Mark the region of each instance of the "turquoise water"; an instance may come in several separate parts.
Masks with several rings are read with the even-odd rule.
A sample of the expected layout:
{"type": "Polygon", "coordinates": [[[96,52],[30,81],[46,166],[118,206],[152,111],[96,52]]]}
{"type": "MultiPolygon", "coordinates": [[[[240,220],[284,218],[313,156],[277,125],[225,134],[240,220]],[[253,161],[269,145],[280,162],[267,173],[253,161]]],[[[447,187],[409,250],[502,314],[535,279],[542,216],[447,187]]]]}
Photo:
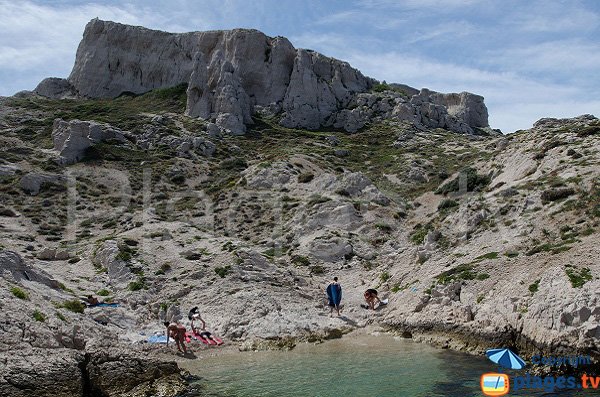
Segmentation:
{"type": "MultiPolygon", "coordinates": [[[[419,397],[453,396],[458,397],[483,396],[479,383],[481,374],[499,369],[485,358],[436,349],[429,346],[387,336],[366,336],[358,338],[345,338],[317,345],[303,344],[290,351],[256,352],[236,353],[200,359],[184,364],[185,368],[201,378],[198,382],[205,396],[218,397],[300,397],[316,396],[325,397],[341,396],[390,397],[394,396],[419,397]]],[[[511,391],[508,396],[585,396],[598,394],[565,392],[559,393],[527,392],[516,393],[511,391]]]]}

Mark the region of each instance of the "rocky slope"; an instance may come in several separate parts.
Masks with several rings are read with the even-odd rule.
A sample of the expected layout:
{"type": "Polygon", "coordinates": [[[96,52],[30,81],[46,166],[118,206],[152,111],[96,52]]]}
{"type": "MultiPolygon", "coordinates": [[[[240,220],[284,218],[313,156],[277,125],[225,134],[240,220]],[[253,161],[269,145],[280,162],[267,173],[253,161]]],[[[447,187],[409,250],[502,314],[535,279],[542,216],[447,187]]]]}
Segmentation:
{"type": "MultiPolygon", "coordinates": [[[[598,355],[600,333],[598,235],[600,212],[600,120],[588,115],[572,119],[542,119],[529,130],[508,135],[457,133],[446,124],[428,124],[394,116],[389,98],[398,98],[397,86],[391,84],[384,90],[358,93],[353,99],[370,119],[355,134],[327,127],[316,131],[282,127],[283,114],[252,112],[252,123],[244,135],[235,135],[207,120],[188,116],[190,85],[181,85],[113,98],[52,99],[30,93],[0,100],[0,308],[6,316],[0,325],[0,390],[5,395],[146,395],[173,396],[181,393],[187,382],[173,363],[157,364],[168,350],[145,343],[149,335],[162,331],[161,321],[184,319],[190,307],[198,305],[210,328],[240,349],[290,348],[300,341],[315,341],[338,337],[357,328],[375,324],[413,339],[478,353],[489,347],[510,346],[525,354],[532,352],[598,355]],[[344,316],[331,318],[324,305],[324,287],[336,275],[344,287],[344,316]],[[373,313],[359,307],[365,288],[377,288],[391,303],[373,313]],[[84,309],[78,299],[89,294],[120,303],[120,307],[84,309]],[[32,366],[58,382],[21,370],[32,366]],[[112,383],[113,374],[127,374],[112,383]]],[[[457,112],[469,95],[443,95],[422,90],[411,92],[407,102],[457,112]]],[[[85,32],[90,35],[97,24],[146,33],[144,29],[93,21],[85,32]]],[[[191,345],[194,355],[206,354],[203,346],[191,345]]],[[[151,33],[172,41],[181,35],[151,33]]],[[[234,33],[212,32],[215,38],[234,33]]],[[[67,88],[81,96],[75,84],[67,88]]]]}
{"type": "Polygon", "coordinates": [[[331,126],[355,132],[375,117],[410,121],[429,127],[440,127],[463,133],[472,133],[475,129],[488,127],[488,115],[482,97],[464,92],[460,94],[441,94],[424,90],[416,96],[413,88],[399,85],[391,87],[364,76],[345,62],[330,58],[311,50],[297,49],[284,37],[271,38],[259,31],[242,29],[174,34],[95,19],[88,23],[78,49],[74,67],[68,79],[49,78],[41,82],[35,90],[37,94],[52,98],[84,97],[89,98],[113,98],[128,93],[140,94],[157,88],[169,88],[183,83],[187,84],[187,115],[212,121],[233,134],[243,134],[256,113],[280,116],[280,123],[283,127],[314,129],[331,126]],[[373,87],[391,90],[385,94],[375,95],[367,93],[373,87]]]}

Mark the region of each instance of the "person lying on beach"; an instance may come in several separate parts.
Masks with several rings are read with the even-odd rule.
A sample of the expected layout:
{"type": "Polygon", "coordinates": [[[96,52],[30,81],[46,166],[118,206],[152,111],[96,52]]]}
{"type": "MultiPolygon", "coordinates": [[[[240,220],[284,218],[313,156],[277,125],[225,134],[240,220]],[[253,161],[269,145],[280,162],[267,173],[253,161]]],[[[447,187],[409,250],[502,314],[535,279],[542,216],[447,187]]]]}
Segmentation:
{"type": "Polygon", "coordinates": [[[367,289],[364,293],[364,297],[369,309],[374,310],[376,302],[380,304],[382,303],[378,297],[378,293],[377,290],[373,289],[367,289]]]}
{"type": "Polygon", "coordinates": [[[201,332],[198,335],[199,337],[208,341],[210,340],[211,341],[215,342],[215,344],[220,345],[224,342],[223,341],[215,337],[212,333],[207,330],[203,328],[201,332]]]}
{"type": "Polygon", "coordinates": [[[188,319],[191,320],[191,324],[192,332],[200,332],[197,330],[199,329],[194,326],[194,322],[200,321],[202,324],[202,328],[200,329],[204,330],[206,326],[205,322],[202,318],[199,311],[198,307],[197,306],[193,308],[192,308],[189,313],[188,315],[188,319]]]}
{"type": "Polygon", "coordinates": [[[167,347],[168,343],[169,337],[172,337],[175,341],[179,352],[188,353],[185,345],[186,333],[186,328],[181,324],[177,323],[163,322],[167,329],[167,347]]]}

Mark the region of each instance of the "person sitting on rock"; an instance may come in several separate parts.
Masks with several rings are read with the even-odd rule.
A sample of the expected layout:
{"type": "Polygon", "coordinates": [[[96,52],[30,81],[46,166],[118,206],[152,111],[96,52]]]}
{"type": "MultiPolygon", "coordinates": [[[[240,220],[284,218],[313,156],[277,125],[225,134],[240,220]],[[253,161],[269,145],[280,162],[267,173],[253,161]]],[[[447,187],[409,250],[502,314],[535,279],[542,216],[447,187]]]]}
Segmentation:
{"type": "Polygon", "coordinates": [[[101,303],[97,298],[92,295],[88,295],[88,296],[85,301],[89,306],[97,306],[101,303]]]}
{"type": "Polygon", "coordinates": [[[374,310],[376,302],[380,304],[382,303],[378,297],[378,293],[377,290],[373,289],[367,289],[364,293],[364,297],[369,309],[374,310]]]}
{"type": "Polygon", "coordinates": [[[166,322],[162,323],[167,327],[167,347],[168,345],[169,337],[172,337],[175,341],[179,352],[186,354],[187,350],[185,344],[185,338],[186,330],[184,326],[179,323],[175,323],[166,322]]]}
{"type": "Polygon", "coordinates": [[[198,307],[196,306],[189,311],[188,318],[191,322],[191,324],[192,332],[197,333],[199,329],[195,327],[194,324],[195,321],[199,321],[203,324],[202,325],[201,329],[203,330],[206,328],[206,324],[204,320],[202,318],[199,311],[198,307]]]}

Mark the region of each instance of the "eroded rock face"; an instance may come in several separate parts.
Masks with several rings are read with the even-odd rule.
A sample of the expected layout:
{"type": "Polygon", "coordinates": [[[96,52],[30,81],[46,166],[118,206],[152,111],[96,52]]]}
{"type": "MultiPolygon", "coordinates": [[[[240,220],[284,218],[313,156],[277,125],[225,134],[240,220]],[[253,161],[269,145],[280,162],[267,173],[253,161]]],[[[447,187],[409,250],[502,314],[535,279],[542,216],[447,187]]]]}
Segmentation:
{"type": "Polygon", "coordinates": [[[425,89],[420,91],[404,85],[390,85],[391,90],[377,96],[368,92],[377,81],[365,76],[345,62],[306,49],[295,49],[287,39],[282,37],[271,38],[256,30],[241,29],[174,34],[95,19],[88,23],[78,49],[74,67],[68,79],[46,79],[34,90],[37,94],[54,98],[77,96],[95,98],[114,98],[125,92],[140,94],[158,88],[172,87],[184,83],[188,84],[186,115],[212,121],[231,134],[243,134],[256,112],[280,116],[280,125],[291,128],[317,129],[326,126],[332,126],[354,132],[364,127],[368,122],[389,119],[418,123],[430,127],[439,127],[462,133],[472,133],[474,128],[487,126],[487,110],[481,97],[469,93],[451,94],[439,94],[425,89]]]}

